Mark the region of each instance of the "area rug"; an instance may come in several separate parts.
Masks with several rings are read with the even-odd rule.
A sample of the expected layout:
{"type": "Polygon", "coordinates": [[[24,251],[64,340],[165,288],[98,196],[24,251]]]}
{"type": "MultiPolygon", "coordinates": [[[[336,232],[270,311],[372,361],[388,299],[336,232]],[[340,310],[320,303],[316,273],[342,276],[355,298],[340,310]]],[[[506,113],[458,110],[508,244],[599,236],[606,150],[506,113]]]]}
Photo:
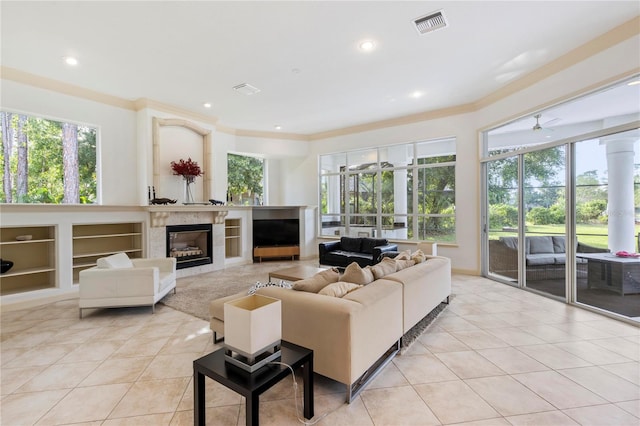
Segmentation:
{"type": "Polygon", "coordinates": [[[212,300],[242,292],[247,291],[258,282],[267,283],[269,272],[293,266],[306,265],[317,266],[317,261],[272,261],[232,267],[217,271],[178,279],[176,293],[171,292],[159,302],[169,307],[207,321],[210,321],[209,305],[212,300]]]}

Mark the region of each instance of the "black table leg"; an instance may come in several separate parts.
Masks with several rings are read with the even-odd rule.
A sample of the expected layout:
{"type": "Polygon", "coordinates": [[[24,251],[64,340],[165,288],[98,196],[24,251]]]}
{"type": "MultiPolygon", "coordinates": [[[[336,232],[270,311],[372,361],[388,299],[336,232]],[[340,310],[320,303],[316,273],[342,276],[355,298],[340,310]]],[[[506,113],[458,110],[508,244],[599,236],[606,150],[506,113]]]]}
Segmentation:
{"type": "Polygon", "coordinates": [[[259,394],[253,393],[246,399],[246,426],[259,426],[259,394]]]}
{"type": "Polygon", "coordinates": [[[304,418],[311,419],[314,415],[314,402],[313,391],[314,387],[313,378],[313,360],[312,358],[303,365],[304,396],[304,418]]]}
{"type": "Polygon", "coordinates": [[[194,374],[194,426],[205,426],[205,392],[204,375],[201,373],[196,371],[194,374]]]}

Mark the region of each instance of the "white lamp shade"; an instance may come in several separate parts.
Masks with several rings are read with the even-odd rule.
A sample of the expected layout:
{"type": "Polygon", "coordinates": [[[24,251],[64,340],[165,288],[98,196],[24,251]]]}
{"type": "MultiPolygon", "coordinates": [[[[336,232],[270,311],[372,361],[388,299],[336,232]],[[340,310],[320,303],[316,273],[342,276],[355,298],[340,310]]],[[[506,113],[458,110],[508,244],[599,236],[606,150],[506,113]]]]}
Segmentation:
{"type": "Polygon", "coordinates": [[[279,344],[281,339],[281,300],[256,294],[224,303],[224,331],[225,345],[247,356],[254,356],[274,344],[279,344]]]}

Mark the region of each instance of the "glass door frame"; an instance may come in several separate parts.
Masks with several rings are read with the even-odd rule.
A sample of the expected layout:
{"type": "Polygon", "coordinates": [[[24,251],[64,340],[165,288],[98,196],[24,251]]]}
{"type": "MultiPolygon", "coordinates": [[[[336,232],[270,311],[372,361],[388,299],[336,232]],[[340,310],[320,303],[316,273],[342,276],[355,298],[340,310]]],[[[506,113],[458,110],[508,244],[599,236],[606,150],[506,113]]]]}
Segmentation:
{"type": "Polygon", "coordinates": [[[525,222],[524,201],[524,189],[522,184],[524,176],[524,154],[566,144],[566,177],[565,181],[566,201],[565,209],[566,217],[566,241],[573,241],[576,237],[575,180],[575,155],[576,143],[586,140],[606,137],[640,128],[640,119],[628,123],[599,130],[544,144],[540,144],[493,156],[487,156],[488,150],[488,129],[480,132],[482,151],[480,155],[481,181],[481,194],[480,198],[481,218],[481,263],[480,268],[482,276],[500,282],[533,292],[574,305],[637,324],[638,323],[618,314],[578,302],[577,297],[576,266],[575,262],[576,250],[573,244],[566,244],[565,291],[564,298],[537,291],[526,287],[523,277],[525,266],[525,233],[524,226],[525,222]],[[488,162],[518,155],[518,280],[516,285],[489,273],[489,233],[488,162]]]}

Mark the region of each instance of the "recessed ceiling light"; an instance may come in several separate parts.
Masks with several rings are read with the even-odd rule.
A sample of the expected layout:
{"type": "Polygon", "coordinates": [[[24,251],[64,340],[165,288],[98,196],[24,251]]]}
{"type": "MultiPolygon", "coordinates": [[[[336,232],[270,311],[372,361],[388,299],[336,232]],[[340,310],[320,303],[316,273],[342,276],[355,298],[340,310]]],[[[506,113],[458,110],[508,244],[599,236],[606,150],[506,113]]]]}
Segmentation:
{"type": "Polygon", "coordinates": [[[67,56],[63,58],[65,63],[68,65],[73,66],[74,66],[78,65],[78,61],[77,58],[71,56],[67,56]]]}
{"type": "Polygon", "coordinates": [[[206,102],[202,105],[206,108],[211,108],[212,106],[212,104],[208,102],[206,102]]]}
{"type": "Polygon", "coordinates": [[[640,80],[635,80],[633,81],[632,81],[626,84],[629,86],[640,85],[640,80]]]}
{"type": "Polygon", "coordinates": [[[425,94],[423,92],[419,91],[415,91],[409,96],[416,99],[421,97],[425,94]]]}
{"type": "Polygon", "coordinates": [[[282,128],[282,126],[280,125],[276,125],[273,127],[277,130],[281,130],[282,128]]]}
{"type": "Polygon", "coordinates": [[[359,48],[364,51],[370,51],[374,49],[375,47],[375,42],[371,40],[364,40],[359,44],[359,48]]]}

